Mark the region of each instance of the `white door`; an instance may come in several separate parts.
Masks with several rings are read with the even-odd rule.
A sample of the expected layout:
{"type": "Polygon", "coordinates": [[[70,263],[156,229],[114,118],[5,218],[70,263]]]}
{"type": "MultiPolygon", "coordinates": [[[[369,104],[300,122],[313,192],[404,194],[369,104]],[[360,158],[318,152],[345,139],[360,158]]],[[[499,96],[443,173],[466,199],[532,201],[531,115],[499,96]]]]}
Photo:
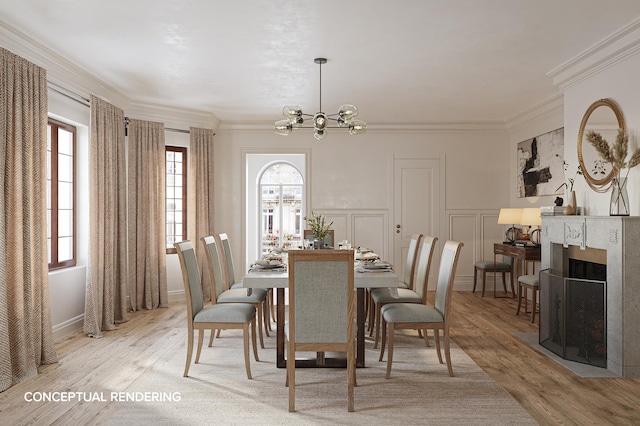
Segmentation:
{"type": "MultiPolygon", "coordinates": [[[[408,247],[412,234],[420,233],[426,236],[439,237],[439,243],[442,238],[439,234],[440,230],[439,216],[440,208],[440,159],[394,159],[394,232],[394,265],[399,277],[403,277],[408,247]]],[[[432,265],[437,264],[435,252],[432,265]]]]}

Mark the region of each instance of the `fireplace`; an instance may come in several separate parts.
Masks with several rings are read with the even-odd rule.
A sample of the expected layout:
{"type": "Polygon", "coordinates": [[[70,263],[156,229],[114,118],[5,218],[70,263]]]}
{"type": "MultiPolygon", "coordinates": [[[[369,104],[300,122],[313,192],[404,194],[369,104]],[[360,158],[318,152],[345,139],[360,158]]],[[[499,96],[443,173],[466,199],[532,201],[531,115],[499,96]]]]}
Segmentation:
{"type": "Polygon", "coordinates": [[[640,378],[640,262],[637,257],[640,252],[640,217],[552,216],[543,216],[541,238],[541,269],[545,272],[540,274],[540,342],[570,359],[604,367],[612,373],[621,377],[640,378]]]}
{"type": "Polygon", "coordinates": [[[606,265],[578,259],[570,258],[568,262],[568,277],[546,270],[540,272],[540,296],[541,304],[539,341],[541,345],[565,359],[595,366],[606,368],[606,265]]]}

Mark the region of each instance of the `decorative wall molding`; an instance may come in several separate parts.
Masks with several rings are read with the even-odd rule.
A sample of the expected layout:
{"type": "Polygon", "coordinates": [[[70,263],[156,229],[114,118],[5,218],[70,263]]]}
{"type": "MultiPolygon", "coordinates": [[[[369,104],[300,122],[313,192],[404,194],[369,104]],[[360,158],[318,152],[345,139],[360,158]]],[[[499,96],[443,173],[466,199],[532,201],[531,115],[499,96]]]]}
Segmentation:
{"type": "Polygon", "coordinates": [[[640,51],[640,18],[637,18],[629,24],[607,37],[573,58],[547,73],[548,77],[552,78],[554,85],[558,87],[563,91],[572,86],[614,65],[628,57],[637,53],[640,51]]]}

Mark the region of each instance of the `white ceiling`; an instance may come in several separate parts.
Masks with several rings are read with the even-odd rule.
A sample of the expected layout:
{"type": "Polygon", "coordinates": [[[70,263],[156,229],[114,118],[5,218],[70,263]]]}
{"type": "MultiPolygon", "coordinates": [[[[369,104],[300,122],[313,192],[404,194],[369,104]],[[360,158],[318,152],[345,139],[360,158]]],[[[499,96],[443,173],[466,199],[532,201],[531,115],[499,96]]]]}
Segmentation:
{"type": "Polygon", "coordinates": [[[322,105],[326,113],[334,113],[343,102],[358,105],[361,118],[371,124],[422,124],[502,122],[560,93],[546,74],[640,16],[640,0],[323,0],[214,0],[24,0],[0,2],[0,19],[114,87],[135,101],[207,111],[225,123],[271,123],[279,119],[283,105],[299,105],[307,113],[319,111],[319,70],[313,59],[321,56],[329,59],[322,69],[322,105]]]}

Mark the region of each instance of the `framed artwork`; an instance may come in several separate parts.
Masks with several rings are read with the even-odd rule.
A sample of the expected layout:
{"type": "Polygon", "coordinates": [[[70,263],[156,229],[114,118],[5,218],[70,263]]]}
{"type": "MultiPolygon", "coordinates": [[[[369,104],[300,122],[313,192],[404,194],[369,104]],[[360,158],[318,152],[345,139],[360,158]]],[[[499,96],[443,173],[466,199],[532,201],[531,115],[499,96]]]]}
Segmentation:
{"type": "Polygon", "coordinates": [[[564,127],[521,142],[517,146],[517,176],[518,198],[559,194],[563,193],[564,173],[564,127]]]}

